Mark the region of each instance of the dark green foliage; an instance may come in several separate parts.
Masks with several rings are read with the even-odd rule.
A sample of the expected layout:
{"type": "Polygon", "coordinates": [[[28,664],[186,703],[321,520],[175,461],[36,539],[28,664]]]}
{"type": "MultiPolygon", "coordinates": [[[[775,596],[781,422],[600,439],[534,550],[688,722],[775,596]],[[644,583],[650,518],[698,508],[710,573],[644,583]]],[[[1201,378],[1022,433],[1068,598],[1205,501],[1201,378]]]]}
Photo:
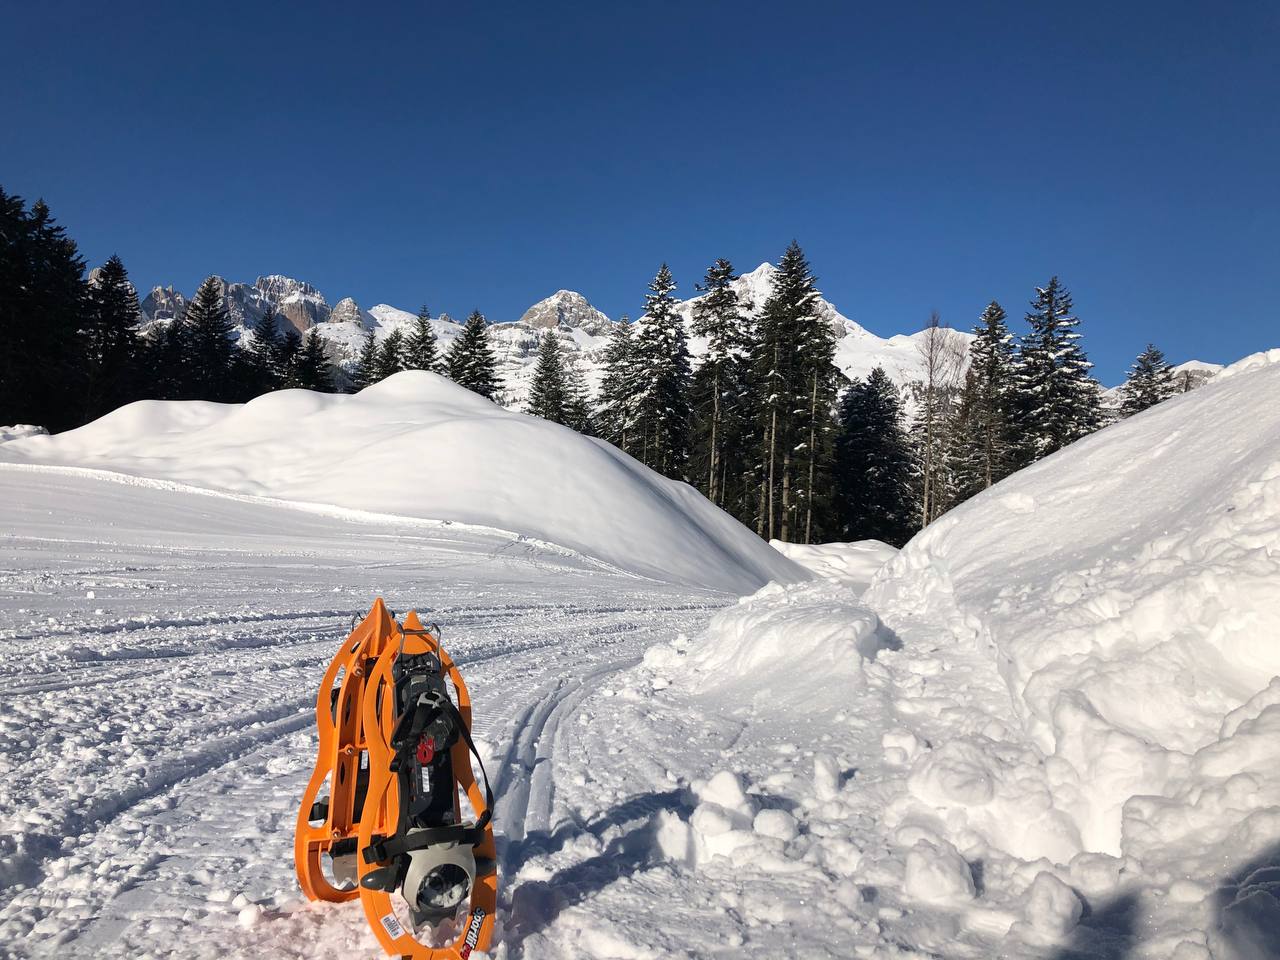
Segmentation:
{"type": "Polygon", "coordinates": [[[186,351],[184,367],[185,379],[184,399],[227,401],[234,399],[233,363],[235,346],[231,338],[234,328],[226,309],[223,294],[223,283],[220,278],[211,276],[202,283],[189,305],[183,323],[187,326],[184,336],[186,351]]]}
{"type": "Polygon", "coordinates": [[[916,526],[912,455],[902,422],[902,409],[897,389],[882,368],[876,367],[865,380],[855,380],[846,392],[840,404],[839,415],[840,432],[835,444],[835,479],[839,540],[876,539],[900,547],[913,535],[916,526]]]}
{"type": "Polygon", "coordinates": [[[28,213],[21,198],[0,191],[0,344],[0,423],[35,423],[55,432],[81,424],[85,412],[84,351],[77,332],[85,325],[89,293],[84,275],[84,264],[74,243],[55,222],[43,201],[35,202],[28,213]]]}
{"type": "Polygon", "coordinates": [[[531,382],[527,413],[560,424],[567,424],[569,417],[569,403],[568,386],[558,338],[553,329],[548,329],[539,342],[538,354],[531,382]]]}
{"type": "Polygon", "coordinates": [[[186,325],[180,318],[154,323],[142,340],[142,353],[141,366],[145,372],[146,386],[141,394],[147,398],[169,400],[186,398],[187,392],[186,360],[189,350],[186,325]]]}
{"type": "Polygon", "coordinates": [[[376,376],[375,382],[385,379],[405,369],[405,337],[403,332],[400,328],[396,328],[385,338],[378,350],[375,368],[376,376]]]}
{"type": "Polygon", "coordinates": [[[280,350],[281,362],[280,367],[283,372],[285,385],[289,385],[291,379],[294,366],[302,350],[303,340],[297,330],[291,326],[285,331],[280,350]]]}
{"type": "Polygon", "coordinates": [[[447,375],[457,383],[491,400],[496,400],[500,389],[500,384],[496,360],[489,342],[485,317],[477,311],[473,311],[462,330],[450,346],[446,361],[447,375]]]}
{"type": "Polygon", "coordinates": [[[90,287],[80,345],[84,352],[84,421],[92,420],[137,397],[141,344],[137,332],[139,310],[136,292],[119,257],[113,255],[103,266],[90,287]]]}
{"type": "Polygon", "coordinates": [[[1015,367],[1013,421],[1018,438],[1017,462],[1019,466],[1039,460],[1097,429],[1101,424],[1098,386],[1088,373],[1091,367],[1080,344],[1079,321],[1072,313],[1072,298],[1055,276],[1045,288],[1039,288],[1026,319],[1031,329],[1021,340],[1015,367]]]}
{"type": "Polygon", "coordinates": [[[374,332],[370,329],[363,340],[352,377],[352,386],[357,392],[379,381],[380,355],[374,332]]]}
{"type": "Polygon", "coordinates": [[[291,366],[287,386],[325,392],[334,392],[334,372],[333,365],[326,352],[323,339],[313,327],[307,334],[291,366]]]}
{"type": "Polygon", "coordinates": [[[751,394],[754,402],[753,433],[758,443],[756,529],[763,537],[810,542],[822,538],[829,525],[832,507],[829,496],[835,394],[843,378],[834,364],[835,338],[830,326],[817,312],[819,296],[814,276],[800,246],[794,240],[781,258],[770,295],[757,322],[750,355],[751,394]]]}
{"type": "Polygon", "coordinates": [[[1121,389],[1120,413],[1122,417],[1128,417],[1154,406],[1173,395],[1175,388],[1172,371],[1161,350],[1149,343],[1133,364],[1121,389]]]}
{"type": "Polygon", "coordinates": [[[430,313],[424,304],[418,314],[414,325],[404,343],[403,352],[403,368],[436,372],[440,363],[438,338],[430,322],[430,313]]]}
{"type": "Polygon", "coordinates": [[[1013,339],[1007,328],[1005,311],[994,300],[985,310],[974,329],[974,339],[969,349],[969,368],[959,403],[948,427],[948,459],[953,482],[951,506],[957,504],[1006,477],[1013,470],[1015,442],[1011,421],[1014,368],[1013,339]]]}
{"type": "Polygon", "coordinates": [[[602,358],[603,372],[594,422],[599,435],[625,452],[635,456],[639,435],[637,424],[638,413],[636,401],[643,375],[635,347],[634,326],[624,315],[614,327],[602,358]]]}
{"type": "Polygon", "coordinates": [[[651,468],[672,477],[683,479],[688,459],[691,363],[683,322],[674,309],[676,285],[665,262],[649,286],[650,293],[645,296],[645,313],[632,345],[633,359],[638,368],[635,425],[638,436],[631,453],[651,468]]]}
{"type": "Polygon", "coordinates": [[[284,359],[284,338],[279,329],[277,312],[273,304],[268,303],[263,315],[251,327],[252,337],[245,359],[249,369],[253,390],[250,396],[278,389],[285,380],[286,369],[284,359]]]}
{"type": "Polygon", "coordinates": [[[737,278],[730,261],[718,258],[708,269],[699,289],[705,294],[695,302],[692,311],[692,333],[708,339],[708,353],[693,374],[691,389],[692,427],[691,475],[694,483],[710,501],[739,516],[753,517],[754,501],[742,483],[748,472],[748,447],[750,432],[750,413],[747,403],[747,353],[750,343],[749,324],[732,284],[737,278]]]}

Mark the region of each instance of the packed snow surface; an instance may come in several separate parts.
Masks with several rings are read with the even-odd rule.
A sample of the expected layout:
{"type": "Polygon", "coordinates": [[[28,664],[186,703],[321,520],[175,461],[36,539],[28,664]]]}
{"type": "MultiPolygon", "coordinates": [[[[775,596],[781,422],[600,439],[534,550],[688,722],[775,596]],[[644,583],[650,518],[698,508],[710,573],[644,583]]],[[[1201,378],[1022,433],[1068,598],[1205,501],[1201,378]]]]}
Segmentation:
{"type": "Polygon", "coordinates": [[[435,374],[409,370],[349,397],[291,389],[265,395],[243,405],[168,401],[135,402],[73,432],[5,444],[0,460],[96,468],[237,494],[268,497],[406,517],[484,525],[559,544],[635,574],[737,593],[753,590],[770,580],[804,580],[808,575],[687,486],[654,473],[607,443],[591,440],[561,426],[505,410],[435,374]]]}
{"type": "MultiPolygon", "coordinates": [[[[1280,352],[1244,360],[1198,390],[1105,430],[986,492],[916,538],[900,553],[860,544],[786,551],[817,576],[761,586],[741,601],[681,572],[649,580],[543,534],[501,533],[496,518],[449,524],[388,515],[402,501],[384,476],[409,472],[435,497],[422,438],[470,449],[408,402],[279,395],[298,407],[273,431],[246,408],[194,404],[124,410],[142,425],[15,441],[0,448],[0,952],[7,956],[279,958],[377,956],[358,906],[304,903],[294,881],[290,854],[295,803],[312,766],[315,684],[355,615],[381,593],[395,610],[430,608],[473,691],[480,748],[496,790],[500,885],[497,960],[606,960],[610,958],[943,958],[960,960],[1278,960],[1280,946],[1280,392],[1280,352]],[[362,447],[333,436],[360,429],[370,469],[350,476],[330,459],[303,470],[307,450],[362,447]],[[357,475],[386,504],[315,508],[281,501],[348,489],[357,475]],[[263,500],[254,484],[289,481],[263,500]]],[[[606,460],[584,459],[627,489],[615,529],[639,561],[670,486],[654,486],[606,460]]],[[[448,412],[517,462],[531,458],[508,414],[459,399],[448,412]]],[[[551,473],[533,496],[504,486],[506,519],[562,495],[581,512],[582,482],[551,473]]],[[[553,502],[539,521],[581,529],[553,502]]],[[[472,484],[475,511],[496,489],[472,484]]]]}
{"type": "Polygon", "coordinates": [[[848,543],[800,544],[771,540],[770,545],[820,578],[835,580],[857,589],[862,589],[869,585],[876,573],[899,552],[894,547],[877,540],[867,540],[848,543]]]}

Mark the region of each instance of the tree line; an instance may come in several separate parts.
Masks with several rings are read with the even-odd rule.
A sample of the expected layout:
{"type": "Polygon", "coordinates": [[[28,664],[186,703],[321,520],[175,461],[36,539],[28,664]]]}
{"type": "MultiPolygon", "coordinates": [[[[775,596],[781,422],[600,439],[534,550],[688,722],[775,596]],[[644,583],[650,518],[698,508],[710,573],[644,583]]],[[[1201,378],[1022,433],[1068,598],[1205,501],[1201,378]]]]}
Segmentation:
{"type": "MultiPolygon", "coordinates": [[[[922,379],[903,392],[880,367],[850,381],[836,366],[837,332],[821,309],[817,281],[799,244],[792,242],[780,260],[764,304],[742,302],[731,262],[718,258],[708,267],[692,304],[690,331],[677,309],[675,280],[664,263],[648,287],[641,323],[618,322],[603,353],[602,381],[594,406],[572,352],[564,350],[554,329],[541,334],[527,412],[604,439],[664,475],[690,482],[712,501],[764,537],[803,542],[875,538],[899,545],[938,516],[1008,475],[1103,426],[1106,418],[1083,346],[1070,295],[1056,277],[1035,293],[1021,337],[1011,334],[1004,309],[994,301],[982,312],[969,342],[934,317],[917,338],[922,379]],[[688,349],[688,332],[707,341],[707,352],[696,365],[688,349]]],[[[282,330],[271,307],[237,343],[218,278],[204,280],[183,315],[138,335],[138,301],[123,264],[114,255],[89,280],[76,247],[40,201],[30,206],[0,190],[0,416],[0,422],[41,424],[56,432],[87,422],[133,399],[243,401],[273,389],[359,390],[405,369],[433,370],[490,399],[498,400],[503,385],[484,316],[475,311],[443,351],[424,306],[408,330],[395,329],[379,343],[369,332],[349,373],[334,365],[317,330],[282,330]]],[[[1121,393],[1120,416],[1138,413],[1175,392],[1170,367],[1150,344],[1134,363],[1121,393]]]]}

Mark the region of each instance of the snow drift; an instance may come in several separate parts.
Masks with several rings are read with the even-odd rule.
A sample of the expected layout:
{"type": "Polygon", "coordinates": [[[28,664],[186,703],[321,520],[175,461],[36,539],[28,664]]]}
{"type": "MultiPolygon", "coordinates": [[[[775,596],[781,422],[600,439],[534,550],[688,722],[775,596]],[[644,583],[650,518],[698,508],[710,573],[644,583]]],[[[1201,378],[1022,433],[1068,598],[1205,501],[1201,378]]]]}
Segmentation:
{"type": "Polygon", "coordinates": [[[552,542],[639,575],[741,594],[772,580],[803,581],[808,573],[772,549],[686,484],[665,479],[611,446],[546,421],[512,413],[436,375],[413,370],[396,375],[351,397],[286,389],[239,406],[202,402],[144,401],[128,405],[84,427],[56,436],[13,440],[3,445],[0,462],[70,465],[187,484],[211,490],[402,516],[489,526],[552,542]]]}
{"type": "MultiPolygon", "coordinates": [[[[976,737],[959,738],[918,759],[912,771],[912,791],[922,803],[951,811],[950,823],[977,830],[983,808],[1000,800],[1000,778],[1034,786],[1064,827],[1045,854],[1060,862],[1074,851],[1122,857],[1157,884],[1175,877],[1221,877],[1224,867],[1250,859],[1280,842],[1280,404],[1280,350],[1244,359],[1199,390],[1108,428],[999,484],[929,527],[882,570],[864,598],[910,644],[926,623],[987,653],[1009,691],[1024,740],[1039,757],[998,757],[992,741],[975,750],[976,737]]],[[[1169,889],[1185,915],[1209,890],[1169,889]]]]}

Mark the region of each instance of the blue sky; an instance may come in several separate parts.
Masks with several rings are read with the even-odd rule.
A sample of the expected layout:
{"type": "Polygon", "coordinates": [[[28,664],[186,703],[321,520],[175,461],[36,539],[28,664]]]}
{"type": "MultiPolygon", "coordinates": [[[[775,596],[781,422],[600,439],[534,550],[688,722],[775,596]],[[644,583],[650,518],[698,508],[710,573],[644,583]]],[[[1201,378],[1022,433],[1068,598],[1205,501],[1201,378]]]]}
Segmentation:
{"type": "Polygon", "coordinates": [[[1173,358],[1226,361],[1280,343],[1275,287],[1280,248],[1280,6],[1264,3],[627,4],[243,3],[88,5],[8,2],[0,74],[0,186],[31,199],[43,195],[93,264],[119,252],[140,288],[169,282],[188,292],[209,272],[244,280],[276,271],[312,281],[327,295],[463,315],[474,307],[501,321],[562,286],[579,290],[609,315],[637,314],[647,282],[664,259],[687,296],[711,259],[726,255],[743,271],[776,257],[794,236],[806,249],[824,292],[844,313],[882,335],[919,329],[932,311],[966,329],[993,297],[1019,320],[1035,287],[1056,272],[1072,292],[1100,379],[1114,383],[1148,339],[1173,358]]]}

